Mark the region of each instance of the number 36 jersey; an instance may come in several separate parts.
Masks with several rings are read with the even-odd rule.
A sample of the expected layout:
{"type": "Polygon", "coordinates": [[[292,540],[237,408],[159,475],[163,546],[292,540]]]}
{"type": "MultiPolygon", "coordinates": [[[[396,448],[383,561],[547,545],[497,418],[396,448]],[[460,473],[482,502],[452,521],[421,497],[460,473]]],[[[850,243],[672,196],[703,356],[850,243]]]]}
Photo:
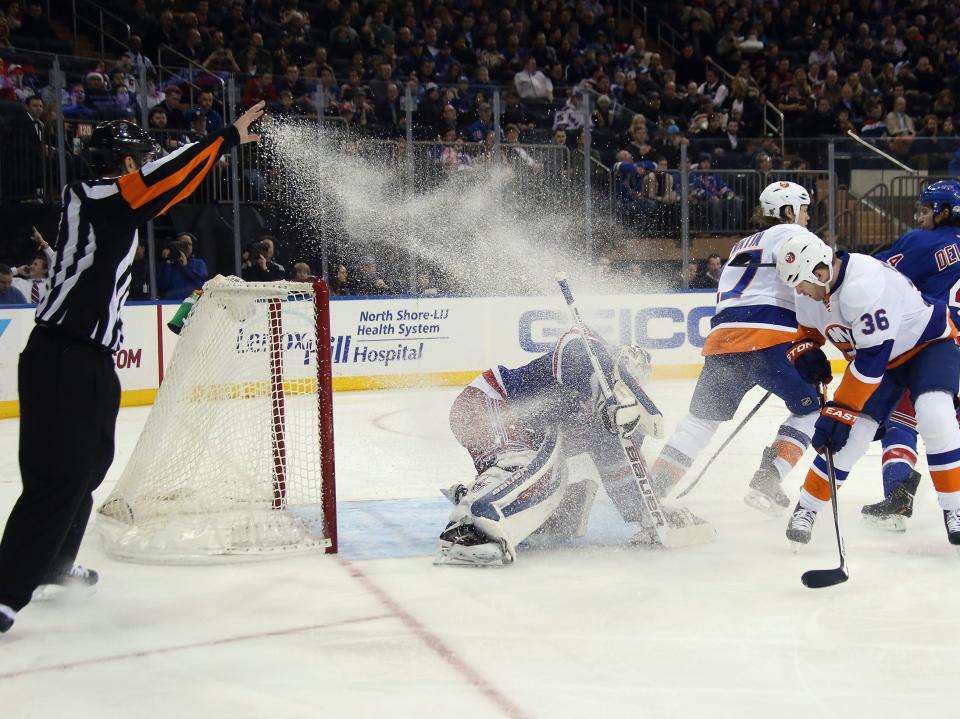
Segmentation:
{"type": "Polygon", "coordinates": [[[831,341],[851,361],[834,396],[834,401],[859,411],[879,385],[887,368],[893,368],[905,363],[930,342],[956,337],[956,331],[949,317],[946,304],[942,302],[928,302],[906,277],[887,264],[867,255],[837,253],[842,261],[831,291],[822,303],[801,295],[797,296],[796,311],[800,335],[831,341]]]}
{"type": "Polygon", "coordinates": [[[703,355],[711,355],[755,351],[793,340],[796,334],[795,293],[779,280],[774,266],[761,267],[741,265],[775,264],[780,246],[789,238],[808,231],[801,226],[794,224],[779,224],[740,240],[730,251],[728,264],[722,271],[718,285],[716,313],[711,322],[711,329],[703,349],[703,355]]]}

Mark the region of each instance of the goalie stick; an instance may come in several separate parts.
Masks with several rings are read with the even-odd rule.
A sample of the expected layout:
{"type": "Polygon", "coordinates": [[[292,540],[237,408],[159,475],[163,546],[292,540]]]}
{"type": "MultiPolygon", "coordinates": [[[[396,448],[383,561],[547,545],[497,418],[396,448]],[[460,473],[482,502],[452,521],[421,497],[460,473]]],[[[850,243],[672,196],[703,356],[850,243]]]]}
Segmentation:
{"type": "MultiPolygon", "coordinates": [[[[844,544],[840,529],[838,513],[837,488],[832,449],[826,445],[823,449],[831,493],[831,503],[840,561],[839,567],[832,569],[809,570],[803,573],[801,580],[804,585],[809,588],[824,588],[845,582],[850,578],[846,565],[846,560],[844,544]]],[[[820,397],[822,407],[826,405],[826,386],[821,384],[820,397]]]]}
{"type": "MultiPolygon", "coordinates": [[[[664,509],[651,485],[642,456],[629,438],[618,432],[621,447],[628,462],[647,510],[653,521],[653,529],[661,545],[670,548],[705,543],[716,537],[714,529],[684,508],[664,509]],[[673,525],[668,521],[668,517],[674,521],[673,525]]],[[[587,339],[588,333],[563,272],[557,272],[556,279],[576,325],[583,337],[587,355],[598,379],[599,386],[609,408],[615,405],[616,401],[608,379],[592,347],[587,339]]],[[[648,433],[652,436],[663,437],[663,418],[651,400],[644,396],[637,398],[649,412],[652,419],[648,433]]]]}

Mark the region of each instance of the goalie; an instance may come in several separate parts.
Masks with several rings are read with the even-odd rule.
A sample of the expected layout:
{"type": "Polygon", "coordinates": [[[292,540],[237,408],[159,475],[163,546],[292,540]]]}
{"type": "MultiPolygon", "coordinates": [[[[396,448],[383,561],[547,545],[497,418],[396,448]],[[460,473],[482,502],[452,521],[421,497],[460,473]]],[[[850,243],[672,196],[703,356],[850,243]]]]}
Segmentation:
{"type": "Polygon", "coordinates": [[[473,459],[477,474],[472,483],[455,485],[443,493],[456,505],[439,540],[435,565],[501,565],[515,562],[517,545],[536,532],[561,540],[583,535],[598,486],[589,467],[592,461],[609,497],[625,521],[641,524],[637,541],[653,543],[655,533],[618,435],[629,437],[638,452],[646,434],[654,433],[662,418],[643,390],[651,371],[649,354],[638,347],[624,346],[612,353],[597,336],[587,337],[607,377],[612,378],[616,404],[605,403],[588,355],[583,335],[573,329],[562,336],[552,351],[515,370],[500,366],[485,371],[458,395],[450,411],[451,430],[473,459]]]}

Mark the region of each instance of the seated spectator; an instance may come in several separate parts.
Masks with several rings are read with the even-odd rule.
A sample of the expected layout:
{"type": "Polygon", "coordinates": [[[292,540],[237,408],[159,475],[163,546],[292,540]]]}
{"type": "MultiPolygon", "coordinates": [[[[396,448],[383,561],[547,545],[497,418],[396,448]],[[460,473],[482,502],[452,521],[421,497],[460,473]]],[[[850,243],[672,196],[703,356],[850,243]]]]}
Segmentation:
{"type": "Polygon", "coordinates": [[[37,251],[30,264],[15,268],[12,284],[31,304],[38,304],[46,295],[49,289],[49,271],[55,257],[53,250],[52,250],[34,226],[32,230],[31,239],[37,243],[37,251]]]}
{"type": "Polygon", "coordinates": [[[224,127],[224,121],[222,115],[214,108],[215,101],[213,92],[209,90],[202,90],[197,97],[198,105],[194,108],[195,112],[203,116],[205,120],[207,133],[217,131],[224,127]]]}
{"type": "Polygon", "coordinates": [[[296,282],[314,282],[316,279],[309,265],[305,262],[298,262],[293,265],[293,273],[292,280],[296,282]]]}
{"type": "Polygon", "coordinates": [[[389,83],[386,87],[385,95],[377,99],[374,109],[374,115],[377,126],[382,129],[382,134],[388,138],[401,136],[406,123],[406,113],[401,107],[398,87],[396,83],[389,83]]]}
{"type": "Polygon", "coordinates": [[[260,72],[260,74],[247,80],[244,89],[241,102],[244,108],[248,108],[262,100],[269,104],[277,102],[279,99],[277,92],[273,85],[273,80],[272,75],[268,72],[260,72]]]}
{"type": "Polygon", "coordinates": [[[151,109],[148,116],[148,130],[161,149],[162,155],[166,155],[182,146],[181,137],[181,131],[171,130],[168,126],[168,119],[166,110],[161,104],[151,109]]]}
{"type": "Polygon", "coordinates": [[[735,193],[721,176],[712,172],[712,158],[710,153],[700,153],[697,169],[691,172],[689,178],[691,209],[691,214],[696,216],[696,222],[691,218],[691,223],[697,225],[700,230],[714,231],[726,228],[726,220],[736,216],[736,207],[727,208],[727,204],[736,201],[735,193]],[[733,211],[725,213],[725,209],[733,211]]]}
{"type": "Polygon", "coordinates": [[[907,112],[907,104],[905,96],[895,97],[892,111],[887,114],[885,121],[886,135],[892,138],[889,145],[892,154],[901,157],[908,157],[916,134],[913,119],[907,112]]]}
{"type": "Polygon", "coordinates": [[[328,57],[327,48],[323,45],[315,47],[313,60],[303,67],[302,76],[305,81],[314,83],[320,80],[320,72],[325,69],[329,70],[332,77],[334,74],[334,68],[328,63],[328,57]]]}
{"type": "Polygon", "coordinates": [[[876,98],[867,101],[865,108],[865,118],[861,127],[860,133],[861,137],[870,138],[876,138],[884,136],[886,132],[886,126],[883,119],[882,106],[880,100],[876,98]]]}
{"type": "Polygon", "coordinates": [[[283,267],[269,258],[273,253],[272,243],[262,240],[250,244],[247,249],[248,258],[242,270],[242,279],[249,281],[266,282],[283,280],[286,276],[283,267]]]}
{"type": "Polygon", "coordinates": [[[179,86],[173,84],[167,86],[164,90],[164,100],[162,104],[157,106],[162,108],[165,112],[166,116],[166,128],[170,130],[186,130],[188,126],[184,112],[181,108],[181,102],[182,92],[179,86]]]}
{"type": "Polygon", "coordinates": [[[236,60],[232,49],[226,47],[223,32],[217,31],[211,34],[211,49],[207,57],[202,63],[202,67],[208,71],[216,73],[220,72],[241,73],[242,71],[236,60]]]}
{"type": "Polygon", "coordinates": [[[361,260],[361,274],[355,285],[355,292],[359,295],[378,295],[389,294],[390,288],[379,274],[377,268],[376,260],[371,256],[364,256],[361,260]]]}
{"type": "Polygon", "coordinates": [[[0,264],[0,305],[27,304],[27,300],[21,292],[13,286],[13,271],[7,264],[0,264]]]}
{"type": "Polygon", "coordinates": [[[303,114],[302,110],[294,104],[292,91],[285,89],[280,91],[279,96],[279,102],[269,105],[269,113],[278,119],[283,118],[289,119],[290,118],[302,116],[303,114]]]}
{"type": "Polygon", "coordinates": [[[478,109],[478,118],[468,127],[467,132],[470,139],[476,142],[482,142],[489,132],[493,132],[494,126],[491,107],[489,103],[483,102],[478,109]]]}
{"type": "Polygon", "coordinates": [[[523,131],[527,131],[533,128],[535,125],[534,119],[521,102],[520,96],[515,91],[508,91],[506,94],[505,104],[501,118],[502,125],[511,124],[517,125],[523,131]]]}
{"type": "Polygon", "coordinates": [[[191,109],[187,114],[189,128],[184,138],[187,143],[200,141],[207,135],[206,125],[206,118],[198,109],[191,109]]]}
{"type": "Polygon", "coordinates": [[[636,164],[630,152],[623,150],[616,152],[615,162],[611,168],[615,179],[617,202],[622,218],[630,223],[645,222],[655,204],[645,198],[643,190],[645,181],[645,177],[649,169],[657,167],[654,163],[645,161],[636,164]]]}
{"type": "Polygon", "coordinates": [[[706,265],[706,269],[704,274],[706,279],[711,283],[711,287],[718,287],[720,276],[722,272],[722,260],[719,254],[715,253],[711,253],[707,258],[706,265]]]}
{"type": "Polygon", "coordinates": [[[522,100],[543,103],[553,103],[553,83],[537,67],[537,59],[531,54],[527,59],[522,70],[514,75],[514,87],[522,100]]]}
{"type": "Polygon", "coordinates": [[[706,80],[697,89],[698,95],[709,98],[712,102],[715,109],[721,109],[729,96],[729,90],[713,67],[706,68],[706,80]]]}
{"type": "Polygon", "coordinates": [[[510,124],[506,126],[505,136],[504,157],[508,160],[514,160],[521,166],[534,172],[541,172],[543,165],[536,160],[523,148],[519,146],[520,128],[514,124],[510,124]]]}
{"type": "Polygon", "coordinates": [[[572,91],[563,108],[557,112],[554,117],[553,129],[573,130],[582,128],[584,125],[585,115],[582,103],[582,93],[578,90],[572,91]]]}
{"type": "Polygon", "coordinates": [[[100,71],[91,71],[85,77],[85,104],[98,118],[106,120],[115,119],[118,111],[115,97],[108,85],[106,77],[100,71]]]}
{"type": "Polygon", "coordinates": [[[416,294],[426,296],[437,296],[439,292],[430,272],[422,269],[417,275],[416,286],[416,294]]]}
{"type": "Polygon", "coordinates": [[[193,257],[194,237],[191,233],[184,232],[177,235],[175,241],[161,251],[161,263],[157,276],[157,284],[159,295],[166,299],[184,299],[197,289],[201,289],[204,282],[208,279],[209,275],[206,263],[201,259],[193,257]]]}
{"type": "Polygon", "coordinates": [[[352,294],[349,284],[348,271],[345,265],[339,265],[335,274],[330,283],[330,293],[334,296],[343,296],[352,294]]]}
{"type": "Polygon", "coordinates": [[[273,57],[264,45],[263,35],[259,32],[253,32],[250,36],[250,43],[240,53],[238,64],[243,72],[253,75],[272,74],[273,70],[273,57]]]}
{"type": "Polygon", "coordinates": [[[830,136],[839,134],[839,129],[834,109],[826,97],[820,97],[817,101],[816,109],[808,113],[804,120],[804,134],[809,137],[830,136]]]}
{"type": "Polygon", "coordinates": [[[148,56],[144,54],[143,49],[142,38],[137,34],[132,34],[128,41],[129,49],[125,52],[123,56],[129,63],[134,73],[138,74],[141,66],[145,71],[149,75],[154,73],[154,67],[152,62],[148,56]]]}
{"type": "Polygon", "coordinates": [[[674,176],[669,172],[667,159],[661,155],[656,158],[656,169],[652,172],[647,173],[643,179],[643,197],[662,203],[674,203],[679,200],[679,196],[674,186],[674,176]]]}
{"type": "MultiPolygon", "coordinates": [[[[284,90],[289,90],[293,97],[293,103],[308,113],[311,109],[309,97],[308,99],[309,89],[308,85],[300,76],[300,70],[295,64],[291,64],[286,69],[283,75],[277,82],[274,87],[278,93],[284,90]]],[[[359,89],[360,85],[358,81],[356,85],[352,85],[355,89],[359,89]]]]}

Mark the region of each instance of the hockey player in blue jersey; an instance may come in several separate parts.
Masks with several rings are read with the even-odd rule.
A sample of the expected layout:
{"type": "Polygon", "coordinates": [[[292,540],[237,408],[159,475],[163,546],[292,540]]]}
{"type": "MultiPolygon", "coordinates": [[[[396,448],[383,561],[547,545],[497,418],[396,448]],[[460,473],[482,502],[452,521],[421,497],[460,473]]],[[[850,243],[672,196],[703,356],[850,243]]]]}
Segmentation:
{"type": "MultiPolygon", "coordinates": [[[[595,478],[598,474],[605,491],[625,521],[641,525],[637,541],[653,542],[651,523],[618,436],[628,437],[639,451],[646,430],[662,419],[642,388],[650,374],[650,356],[638,347],[609,348],[598,338],[590,334],[589,342],[612,386],[617,402],[609,407],[600,394],[583,335],[572,329],[560,338],[553,350],[516,369],[499,366],[486,370],[457,396],[450,411],[450,429],[472,458],[477,477],[443,492],[455,505],[439,541],[435,564],[470,566],[505,565],[515,561],[517,545],[536,532],[561,539],[583,535],[597,488],[595,478]]],[[[684,509],[663,508],[671,526],[696,525],[712,538],[712,528],[684,509]]]]}
{"type": "MultiPolygon", "coordinates": [[[[960,181],[942,180],[930,184],[919,194],[916,220],[920,229],[908,231],[888,249],[876,254],[877,259],[884,260],[910,279],[921,293],[932,299],[948,304],[954,324],[960,327],[960,191],[960,181]]],[[[905,519],[912,515],[914,496],[921,476],[913,469],[917,459],[917,425],[910,398],[904,397],[890,418],[884,424],[883,445],[883,477],[884,501],[862,507],[863,517],[881,527],[895,531],[906,531],[905,519]]]]}

